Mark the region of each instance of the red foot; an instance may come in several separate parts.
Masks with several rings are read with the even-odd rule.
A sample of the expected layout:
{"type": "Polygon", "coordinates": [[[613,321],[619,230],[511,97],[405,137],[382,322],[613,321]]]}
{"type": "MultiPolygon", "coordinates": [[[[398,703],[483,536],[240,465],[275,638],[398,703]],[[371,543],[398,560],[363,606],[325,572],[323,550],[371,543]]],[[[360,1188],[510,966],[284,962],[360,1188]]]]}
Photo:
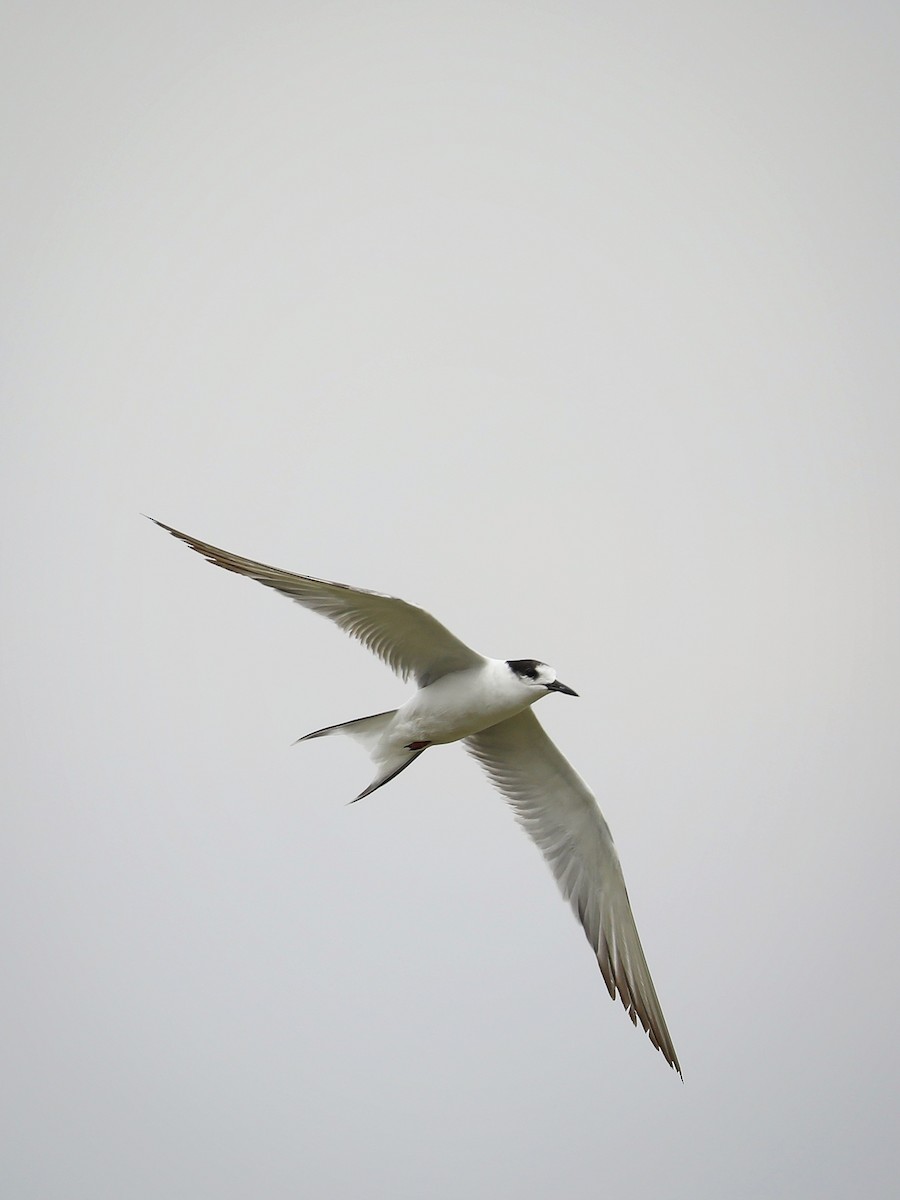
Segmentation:
{"type": "Polygon", "coordinates": [[[430,741],[414,741],[408,744],[407,744],[405,748],[412,751],[416,751],[423,750],[432,744],[430,741]]]}

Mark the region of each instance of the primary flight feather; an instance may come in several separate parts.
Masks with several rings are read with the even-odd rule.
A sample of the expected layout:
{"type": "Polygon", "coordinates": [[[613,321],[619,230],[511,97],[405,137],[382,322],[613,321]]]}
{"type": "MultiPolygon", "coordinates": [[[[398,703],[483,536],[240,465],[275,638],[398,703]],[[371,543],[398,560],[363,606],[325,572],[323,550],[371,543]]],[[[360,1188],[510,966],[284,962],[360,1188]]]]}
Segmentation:
{"type": "Polygon", "coordinates": [[[414,678],[419,689],[398,709],[314,731],[306,739],[342,733],[360,742],[376,763],[376,775],[357,800],[393,779],[429,747],[461,740],[514,810],[517,819],[540,849],[582,925],[611,996],[619,996],[633,1023],[639,1023],[677,1073],[682,1074],[642,949],[612,837],[592,793],[544,731],[530,707],[552,691],[575,695],[547,664],[533,659],[500,660],[484,657],[463,643],[425,610],[394,597],[289,572],[229,553],[155,520],[158,525],[216,565],[260,582],[332,621],[381,658],[403,679],[414,678]]]}

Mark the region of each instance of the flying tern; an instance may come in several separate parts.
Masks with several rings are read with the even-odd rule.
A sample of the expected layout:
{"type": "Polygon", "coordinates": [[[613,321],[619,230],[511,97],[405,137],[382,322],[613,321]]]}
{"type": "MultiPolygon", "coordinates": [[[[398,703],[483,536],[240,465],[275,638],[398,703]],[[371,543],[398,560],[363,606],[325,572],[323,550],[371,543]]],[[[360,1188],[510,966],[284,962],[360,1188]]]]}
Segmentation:
{"type": "Polygon", "coordinates": [[[391,781],[429,747],[461,740],[514,810],[516,818],[539,847],[586,934],[611,997],[618,995],[633,1024],[639,1021],[653,1044],[680,1075],[681,1069],[645,959],[613,840],[592,792],[545,733],[531,706],[552,692],[573,696],[578,694],[558,680],[555,669],[536,659],[492,659],[475,652],[423,609],[395,597],[282,570],[224,551],[153,519],[155,523],[217,566],[255,580],[332,621],[387,663],[403,680],[414,677],[419,690],[397,709],[316,730],[299,740],[346,734],[361,744],[375,762],[376,775],[357,801],[391,781]]]}

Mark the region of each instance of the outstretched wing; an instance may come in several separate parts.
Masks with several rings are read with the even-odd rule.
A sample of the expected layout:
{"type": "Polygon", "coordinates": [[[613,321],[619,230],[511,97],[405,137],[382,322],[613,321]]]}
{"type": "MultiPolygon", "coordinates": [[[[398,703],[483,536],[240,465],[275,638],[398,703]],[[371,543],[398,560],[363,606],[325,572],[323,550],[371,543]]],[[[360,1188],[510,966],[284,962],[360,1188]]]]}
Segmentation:
{"type": "Polygon", "coordinates": [[[484,658],[462,642],[426,611],[398,598],[282,570],[227,552],[150,518],[155,523],[216,565],[255,580],[334,622],[343,630],[359,640],[404,679],[413,676],[421,688],[451,672],[483,664],[484,658]]]}
{"type": "Polygon", "coordinates": [[[680,1067],[644,956],[612,836],[591,791],[550,739],[530,709],[466,739],[466,746],[513,808],[518,820],[542,851],[565,898],[570,902],[595,953],[611,998],[618,994],[633,1023],[639,1020],[653,1043],[680,1075],[680,1067]]]}

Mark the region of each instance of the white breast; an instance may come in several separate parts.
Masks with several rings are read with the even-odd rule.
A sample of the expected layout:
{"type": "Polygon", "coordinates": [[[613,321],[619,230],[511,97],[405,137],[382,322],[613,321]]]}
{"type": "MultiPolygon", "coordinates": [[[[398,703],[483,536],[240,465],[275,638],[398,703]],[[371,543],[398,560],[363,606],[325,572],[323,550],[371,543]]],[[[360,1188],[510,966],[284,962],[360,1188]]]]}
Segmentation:
{"type": "Polygon", "coordinates": [[[409,741],[426,741],[439,744],[460,740],[508,718],[525,709],[540,696],[540,692],[523,684],[502,660],[488,660],[485,665],[447,675],[419,691],[399,709],[392,732],[409,741]]]}

